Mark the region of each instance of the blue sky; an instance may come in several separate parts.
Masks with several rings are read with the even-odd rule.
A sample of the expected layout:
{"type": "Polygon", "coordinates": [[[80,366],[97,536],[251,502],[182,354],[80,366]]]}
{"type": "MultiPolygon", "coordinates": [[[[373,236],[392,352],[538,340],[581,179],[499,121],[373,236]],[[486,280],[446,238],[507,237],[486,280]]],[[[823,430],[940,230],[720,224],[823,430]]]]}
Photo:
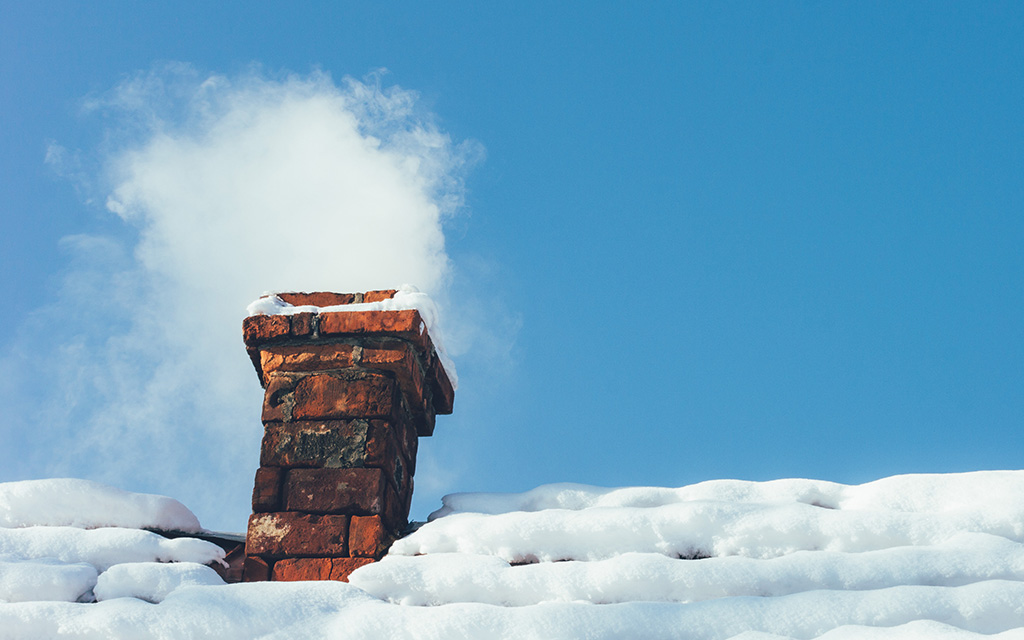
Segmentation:
{"type": "MultiPolygon", "coordinates": [[[[196,77],[265,78],[267,83],[323,71],[338,83],[384,70],[379,84],[416,93],[416,116],[447,135],[465,162],[452,164],[463,205],[443,222],[448,256],[447,312],[461,328],[457,407],[423,446],[413,516],[423,518],[448,491],[520,491],[547,482],[676,486],[714,478],[813,477],[855,484],[891,474],[1021,467],[1024,405],[1024,9],[1017,3],[520,3],[505,8],[484,3],[226,3],[0,2],[0,271],[5,301],[0,307],[0,371],[5,377],[1,480],[73,474],[183,498],[209,527],[242,529],[258,453],[258,419],[234,438],[207,441],[183,418],[179,437],[154,444],[204,452],[194,464],[217,465],[215,451],[235,450],[217,470],[194,481],[185,455],[169,477],[117,474],[117,458],[94,451],[75,425],[105,412],[71,364],[77,356],[116,348],[128,317],[74,296],[132,264],[141,232],[102,206],[109,192],[103,166],[140,140],[124,110],[85,108],[133,78],[167,78],[183,67],[196,77]],[[217,509],[197,498],[219,480],[217,509]],[[73,239],[85,237],[111,242],[89,253],[73,239]]],[[[259,399],[254,375],[245,390],[211,389],[199,403],[217,416],[219,392],[259,399]]]]}

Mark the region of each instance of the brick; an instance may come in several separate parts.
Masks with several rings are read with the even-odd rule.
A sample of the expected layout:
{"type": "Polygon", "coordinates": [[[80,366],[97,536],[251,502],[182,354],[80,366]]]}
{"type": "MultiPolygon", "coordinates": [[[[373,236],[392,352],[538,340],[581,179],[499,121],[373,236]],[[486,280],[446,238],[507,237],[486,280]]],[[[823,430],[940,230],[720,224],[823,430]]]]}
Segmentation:
{"type": "Polygon", "coordinates": [[[394,411],[395,389],[393,381],[383,376],[368,376],[360,378],[342,378],[321,374],[314,374],[301,379],[296,386],[294,394],[294,408],[292,412],[293,419],[321,419],[367,417],[388,417],[394,411]]]}
{"type": "Polygon", "coordinates": [[[352,420],[348,421],[335,421],[272,423],[266,425],[261,451],[261,465],[283,467],[311,466],[330,468],[344,468],[361,467],[365,465],[369,425],[367,420],[352,420]]]}
{"type": "Polygon", "coordinates": [[[261,386],[266,386],[266,379],[262,371],[260,356],[260,350],[256,347],[247,347],[246,349],[247,353],[260,380],[261,386]]]}
{"type": "Polygon", "coordinates": [[[381,516],[353,516],[351,520],[348,543],[350,556],[377,558],[381,557],[391,543],[392,539],[384,526],[381,516]]]}
{"type": "Polygon", "coordinates": [[[279,315],[257,315],[246,317],[243,321],[243,341],[248,345],[288,335],[290,331],[291,322],[289,316],[279,315]]]}
{"type": "Polygon", "coordinates": [[[268,376],[266,384],[262,416],[262,421],[266,423],[291,419],[292,408],[294,404],[294,382],[291,378],[284,376],[268,376]]]}
{"type": "Polygon", "coordinates": [[[434,363],[427,375],[431,391],[433,407],[436,414],[447,415],[453,413],[454,393],[454,389],[450,380],[439,360],[435,359],[434,363]]]}
{"type": "Polygon", "coordinates": [[[368,291],[363,294],[363,302],[375,302],[393,298],[397,291],[393,289],[389,289],[387,290],[380,290],[368,291]]]}
{"type": "Polygon", "coordinates": [[[249,582],[266,581],[270,580],[271,570],[271,566],[269,562],[261,558],[254,556],[246,556],[244,561],[243,576],[243,582],[249,582]]]}
{"type": "Polygon", "coordinates": [[[384,343],[378,342],[364,345],[360,360],[360,365],[365,368],[389,371],[394,374],[410,407],[414,412],[419,411],[423,408],[425,400],[424,395],[424,374],[419,364],[417,356],[413,348],[409,343],[395,340],[384,343]]]}
{"type": "Polygon", "coordinates": [[[260,365],[263,373],[267,375],[277,372],[309,372],[349,368],[354,365],[353,353],[354,345],[346,344],[330,344],[314,345],[310,344],[294,346],[270,346],[260,350],[260,365]]]}
{"type": "Polygon", "coordinates": [[[327,312],[319,314],[319,330],[321,335],[369,334],[374,335],[392,335],[412,341],[423,350],[429,342],[425,332],[425,326],[417,310],[381,310],[379,311],[342,312],[327,312]]]}
{"type": "Polygon", "coordinates": [[[276,562],[273,569],[273,580],[280,581],[327,580],[347,581],[350,574],[356,569],[374,561],[370,558],[290,558],[276,562]]]}
{"type": "Polygon", "coordinates": [[[398,494],[393,485],[386,484],[385,489],[384,510],[382,514],[383,520],[385,525],[395,531],[400,531],[405,528],[408,523],[408,515],[409,511],[406,496],[398,494]]]}
{"type": "Polygon", "coordinates": [[[387,484],[381,469],[363,468],[359,469],[293,469],[287,473],[284,485],[284,503],[286,511],[298,511],[312,513],[344,513],[360,515],[382,514],[384,510],[385,491],[387,484]]]}
{"type": "Polygon", "coordinates": [[[271,512],[280,510],[281,494],[282,470],[276,467],[261,467],[256,471],[252,501],[253,512],[271,512]]]}
{"type": "Polygon", "coordinates": [[[404,506],[404,512],[407,525],[408,519],[408,515],[411,510],[411,504],[414,493],[414,478],[410,476],[408,480],[407,493],[406,491],[404,506]]]}
{"type": "Polygon", "coordinates": [[[314,320],[315,314],[310,312],[292,315],[290,335],[300,337],[312,335],[314,328],[314,320]]]}
{"type": "Polygon", "coordinates": [[[435,414],[432,403],[426,403],[425,407],[420,412],[413,412],[412,418],[417,434],[423,437],[428,437],[432,435],[435,427],[435,414]]]}
{"type": "Polygon", "coordinates": [[[316,292],[291,292],[276,294],[284,301],[295,306],[303,306],[310,305],[320,307],[324,307],[348,304],[355,302],[355,295],[350,293],[316,292]]]}
{"type": "Polygon", "coordinates": [[[278,512],[275,513],[254,514],[250,517],[246,542],[246,554],[259,556],[272,559],[292,556],[345,555],[349,518],[344,515],[319,515],[304,513],[278,512]]]}
{"type": "Polygon", "coordinates": [[[388,427],[387,422],[379,420],[375,420],[370,423],[366,440],[365,459],[365,466],[383,469],[388,480],[396,483],[397,488],[401,487],[402,482],[401,475],[405,465],[401,460],[401,455],[393,433],[388,427]]]}
{"type": "Polygon", "coordinates": [[[408,471],[410,476],[414,475],[418,448],[418,435],[416,430],[408,420],[394,420],[389,425],[396,435],[397,440],[404,455],[408,471]]]}

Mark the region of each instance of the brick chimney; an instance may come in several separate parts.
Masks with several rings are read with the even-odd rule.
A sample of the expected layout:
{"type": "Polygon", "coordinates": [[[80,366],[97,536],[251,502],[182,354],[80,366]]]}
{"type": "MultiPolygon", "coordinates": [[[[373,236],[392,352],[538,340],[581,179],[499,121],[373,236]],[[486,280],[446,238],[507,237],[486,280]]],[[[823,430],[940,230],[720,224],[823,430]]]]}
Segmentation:
{"type": "Polygon", "coordinates": [[[350,294],[324,293],[278,293],[281,300],[295,306],[313,305],[317,310],[291,315],[252,315],[243,324],[244,341],[265,390],[262,418],[265,430],[246,541],[245,581],[344,579],[356,568],[379,559],[408,524],[418,439],[433,434],[435,414],[451,414],[454,391],[417,309],[341,311],[320,308],[386,300],[396,295],[394,290],[350,294]]]}

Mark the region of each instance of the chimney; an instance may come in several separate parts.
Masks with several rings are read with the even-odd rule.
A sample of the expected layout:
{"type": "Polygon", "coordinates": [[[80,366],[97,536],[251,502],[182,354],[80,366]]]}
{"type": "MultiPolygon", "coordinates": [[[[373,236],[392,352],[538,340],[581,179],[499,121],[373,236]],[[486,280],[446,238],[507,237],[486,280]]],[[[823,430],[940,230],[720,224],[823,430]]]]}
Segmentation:
{"type": "Polygon", "coordinates": [[[360,304],[390,300],[396,290],[349,294],[327,293],[277,293],[285,304],[309,307],[291,315],[250,315],[243,323],[244,342],[265,390],[262,418],[265,430],[252,499],[253,508],[246,539],[245,581],[345,579],[356,568],[379,559],[406,527],[412,495],[418,437],[432,435],[436,414],[451,414],[454,392],[418,310],[367,310],[360,304]],[[361,310],[339,311],[339,305],[352,305],[361,310]]]}

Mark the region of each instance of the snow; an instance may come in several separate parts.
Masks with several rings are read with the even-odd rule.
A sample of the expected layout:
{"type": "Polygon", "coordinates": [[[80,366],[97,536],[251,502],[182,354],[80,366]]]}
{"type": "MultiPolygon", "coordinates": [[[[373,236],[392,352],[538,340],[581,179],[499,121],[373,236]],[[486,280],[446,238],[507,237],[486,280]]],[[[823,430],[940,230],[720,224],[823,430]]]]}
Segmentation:
{"type": "Polygon", "coordinates": [[[437,306],[429,296],[410,284],[400,286],[392,298],[371,302],[318,307],[313,305],[291,305],[271,291],[247,306],[247,315],[292,315],[300,313],[380,311],[385,310],[415,310],[419,312],[442,365],[453,387],[458,388],[458,378],[454,363],[447,353],[443,332],[440,323],[440,315],[437,306]]]}
{"type": "MultiPolygon", "coordinates": [[[[168,497],[128,492],[89,481],[73,479],[54,479],[0,483],[0,581],[0,603],[92,602],[100,593],[135,596],[155,602],[181,585],[224,583],[207,564],[223,563],[224,551],[217,544],[190,537],[168,538],[140,527],[178,532],[200,532],[199,519],[181,503],[168,497]]],[[[0,621],[4,621],[6,608],[14,605],[0,604],[0,621]]]]}
{"type": "Polygon", "coordinates": [[[64,563],[58,559],[45,559],[0,561],[0,602],[47,601],[58,601],[75,602],[84,597],[96,584],[98,572],[94,566],[87,563],[64,563]]]}
{"type": "Polygon", "coordinates": [[[99,601],[128,597],[138,598],[153,603],[160,603],[173,591],[184,586],[199,585],[224,585],[224,581],[214,570],[205,565],[192,562],[181,562],[170,564],[154,562],[119,563],[101,574],[94,589],[95,597],[99,601]]]}
{"type": "Polygon", "coordinates": [[[86,562],[101,571],[121,562],[193,562],[206,563],[215,562],[223,558],[224,551],[216,545],[199,539],[185,537],[169,539],[155,533],[143,530],[108,527],[87,530],[70,527],[29,527],[18,529],[0,529],[0,558],[11,558],[25,560],[40,558],[55,558],[66,563],[86,562]]]}
{"type": "Polygon", "coordinates": [[[508,607],[474,604],[415,607],[386,603],[344,583],[271,583],[181,587],[156,606],[134,598],[119,598],[94,604],[52,603],[25,603],[0,605],[0,620],[8,638],[54,637],[59,634],[77,638],[170,638],[215,637],[220,639],[344,637],[358,639],[455,639],[510,638],[616,640],[623,638],[706,640],[736,638],[882,638],[943,637],[960,639],[1003,638],[1021,638],[1020,622],[1024,613],[1024,585],[1018,582],[992,581],[958,587],[901,587],[873,591],[809,592],[774,598],[730,598],[692,604],[641,602],[607,605],[577,602],[508,607]],[[878,627],[896,627],[879,633],[878,627]]]}
{"type": "Polygon", "coordinates": [[[146,528],[194,533],[200,530],[199,522],[195,515],[177,500],[163,496],[128,492],[87,480],[75,479],[46,479],[4,483],[0,484],[0,527],[23,527],[36,525],[86,527],[111,526],[133,528],[146,528]]]}
{"type": "Polygon", "coordinates": [[[899,476],[856,486],[809,480],[761,482],[715,481],[674,489],[636,487],[616,489],[556,484],[519,494],[459,494],[448,496],[432,520],[393,546],[387,558],[354,571],[350,584],[333,582],[220,584],[198,539],[177,547],[132,536],[148,533],[122,528],[129,536],[115,539],[108,528],[77,531],[98,536],[95,541],[65,533],[68,527],[27,527],[0,531],[25,537],[0,539],[0,620],[3,637],[148,638],[471,638],[761,640],[1024,639],[1024,471],[899,476]]]}

